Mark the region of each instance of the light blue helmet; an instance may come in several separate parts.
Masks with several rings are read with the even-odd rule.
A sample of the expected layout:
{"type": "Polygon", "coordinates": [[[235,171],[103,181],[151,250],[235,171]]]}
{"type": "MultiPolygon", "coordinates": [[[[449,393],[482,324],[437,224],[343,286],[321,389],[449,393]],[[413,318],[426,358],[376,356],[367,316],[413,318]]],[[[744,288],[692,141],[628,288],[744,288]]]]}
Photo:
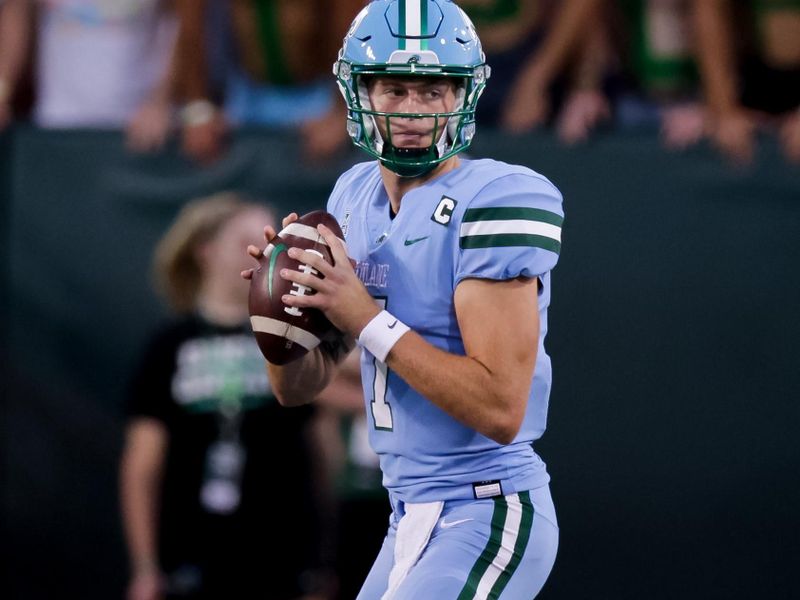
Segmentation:
{"type": "Polygon", "coordinates": [[[355,18],[346,36],[333,70],[348,107],[347,130],[355,145],[363,149],[401,176],[419,176],[431,171],[436,165],[468,147],[475,133],[475,109],[490,73],[474,26],[463,10],[450,0],[373,0],[355,18]],[[372,109],[364,77],[377,75],[450,77],[457,78],[457,101],[453,112],[428,114],[394,113],[378,112],[372,109]],[[390,118],[401,116],[407,118],[436,118],[432,146],[415,150],[392,146],[390,118]],[[376,124],[376,119],[385,119],[387,136],[385,141],[376,124]],[[438,131],[439,124],[445,117],[447,124],[438,131]]]}

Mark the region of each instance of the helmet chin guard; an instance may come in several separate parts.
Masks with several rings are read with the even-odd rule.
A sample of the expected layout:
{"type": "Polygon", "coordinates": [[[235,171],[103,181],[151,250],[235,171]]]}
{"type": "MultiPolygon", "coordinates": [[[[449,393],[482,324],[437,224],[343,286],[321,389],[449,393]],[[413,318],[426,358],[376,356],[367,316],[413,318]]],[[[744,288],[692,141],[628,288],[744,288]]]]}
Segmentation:
{"type": "Polygon", "coordinates": [[[374,0],[359,13],[346,36],[333,70],[341,92],[348,106],[347,130],[353,142],[400,176],[415,177],[426,174],[444,161],[469,147],[475,132],[475,108],[491,72],[485,60],[477,34],[468,16],[450,0],[374,0]],[[452,111],[435,113],[390,113],[375,111],[371,105],[365,78],[375,76],[453,78],[456,85],[456,102],[452,111]],[[432,119],[434,123],[431,146],[416,148],[397,148],[391,141],[391,118],[418,119],[432,119]],[[378,119],[385,119],[386,140],[378,126],[378,119]]]}

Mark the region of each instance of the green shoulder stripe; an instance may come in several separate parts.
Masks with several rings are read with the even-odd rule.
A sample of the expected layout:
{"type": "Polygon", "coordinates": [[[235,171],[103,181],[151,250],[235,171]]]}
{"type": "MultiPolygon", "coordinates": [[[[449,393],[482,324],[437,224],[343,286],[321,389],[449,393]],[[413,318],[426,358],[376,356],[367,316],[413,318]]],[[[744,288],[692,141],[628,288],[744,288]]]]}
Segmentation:
{"type": "Polygon", "coordinates": [[[494,207],[490,208],[478,208],[466,210],[462,222],[488,221],[497,220],[525,220],[536,221],[554,225],[561,226],[564,220],[562,216],[547,210],[525,207],[494,207]]]}
{"type": "Polygon", "coordinates": [[[494,234],[492,235],[475,235],[460,238],[460,248],[465,249],[485,248],[496,247],[527,246],[537,247],[559,254],[562,243],[549,237],[532,234],[494,234]]]}

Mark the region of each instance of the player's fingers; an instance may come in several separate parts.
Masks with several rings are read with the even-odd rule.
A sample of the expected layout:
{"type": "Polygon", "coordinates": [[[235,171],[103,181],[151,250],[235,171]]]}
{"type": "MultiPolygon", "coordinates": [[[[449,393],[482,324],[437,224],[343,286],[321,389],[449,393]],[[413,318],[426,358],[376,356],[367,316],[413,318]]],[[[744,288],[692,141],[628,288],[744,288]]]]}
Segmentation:
{"type": "Polygon", "coordinates": [[[304,283],[295,280],[292,293],[282,295],[281,299],[284,304],[291,307],[308,308],[315,308],[324,311],[327,307],[327,296],[313,286],[320,286],[325,281],[313,276],[309,276],[299,272],[289,270],[285,274],[281,272],[282,276],[291,281],[295,279],[301,279],[304,283]],[[307,279],[307,277],[311,277],[314,281],[307,279]],[[306,283],[313,285],[306,285],[306,283]]]}
{"type": "Polygon", "coordinates": [[[298,214],[294,212],[293,212],[283,218],[282,221],[282,227],[285,227],[284,228],[291,223],[298,220],[299,218],[298,214]]]}
{"type": "Polygon", "coordinates": [[[318,252],[303,250],[292,246],[287,252],[290,258],[292,258],[317,270],[323,275],[328,275],[333,268],[318,252]]]}
{"type": "Polygon", "coordinates": [[[266,225],[263,230],[264,232],[264,236],[265,240],[269,242],[270,241],[274,238],[276,234],[275,230],[272,226],[268,225],[266,225]]]}
{"type": "Polygon", "coordinates": [[[264,251],[260,248],[252,244],[247,246],[247,253],[251,256],[256,259],[260,258],[263,255],[264,251]]]}
{"type": "Polygon", "coordinates": [[[247,269],[242,271],[241,272],[240,274],[243,279],[247,280],[251,280],[253,276],[254,270],[255,269],[247,269]]]}
{"type": "Polygon", "coordinates": [[[325,280],[310,272],[306,272],[298,270],[288,269],[285,268],[280,270],[280,276],[286,280],[317,291],[325,291],[325,280]]]}
{"type": "Polygon", "coordinates": [[[286,294],[281,297],[282,302],[289,307],[310,308],[314,308],[323,309],[320,300],[321,296],[317,294],[308,295],[310,294],[286,294]]]}
{"type": "Polygon", "coordinates": [[[317,225],[318,231],[329,246],[335,263],[337,265],[351,264],[345,247],[343,241],[334,234],[329,228],[322,224],[317,225]]]}

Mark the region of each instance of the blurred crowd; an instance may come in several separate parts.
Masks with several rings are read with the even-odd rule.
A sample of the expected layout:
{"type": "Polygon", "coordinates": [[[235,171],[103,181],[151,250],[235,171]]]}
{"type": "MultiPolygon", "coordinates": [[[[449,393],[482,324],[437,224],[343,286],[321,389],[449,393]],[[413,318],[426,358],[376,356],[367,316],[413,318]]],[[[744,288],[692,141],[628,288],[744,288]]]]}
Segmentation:
{"type": "MultiPolygon", "coordinates": [[[[347,146],[342,103],[329,70],[346,29],[365,0],[1,0],[0,5],[0,131],[16,118],[47,128],[124,128],[130,149],[141,152],[158,150],[173,136],[188,157],[206,165],[225,154],[228,137],[237,127],[274,127],[293,130],[302,138],[307,160],[324,160],[347,146]]],[[[680,150],[706,139],[731,160],[741,163],[752,161],[760,134],[778,138],[788,160],[800,163],[800,0],[464,0],[459,2],[476,23],[493,74],[479,108],[479,121],[519,136],[538,127],[552,127],[565,145],[582,142],[603,129],[648,128],[659,131],[665,147],[680,150]]]]}

